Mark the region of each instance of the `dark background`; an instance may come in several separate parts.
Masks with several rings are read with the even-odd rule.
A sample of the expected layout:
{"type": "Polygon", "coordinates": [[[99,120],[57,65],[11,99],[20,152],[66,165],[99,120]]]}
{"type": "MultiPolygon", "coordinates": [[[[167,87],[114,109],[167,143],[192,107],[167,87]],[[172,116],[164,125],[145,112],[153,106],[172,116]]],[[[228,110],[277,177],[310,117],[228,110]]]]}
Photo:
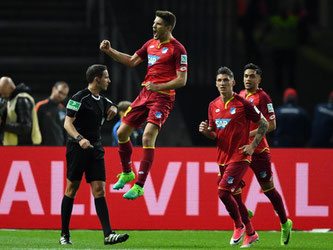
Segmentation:
{"type": "MultiPolygon", "coordinates": [[[[110,40],[114,48],[131,55],[152,37],[152,27],[155,9],[171,10],[177,16],[177,23],[172,35],[185,46],[188,53],[189,69],[187,87],[177,90],[175,107],[157,140],[157,146],[204,146],[215,145],[197,132],[200,121],[207,119],[207,111],[209,102],[218,96],[215,84],[215,73],[217,68],[223,65],[230,67],[235,72],[236,84],[235,91],[239,91],[243,88],[242,77],[244,65],[250,61],[261,66],[263,70],[263,80],[260,86],[272,97],[275,108],[282,104],[283,90],[287,87],[295,87],[299,96],[299,104],[305,108],[311,117],[315,104],[327,101],[329,93],[333,88],[332,81],[333,65],[332,32],[333,22],[333,2],[326,0],[271,1],[267,0],[181,0],[144,0],[140,1],[82,0],[10,0],[0,2],[0,76],[10,76],[16,84],[23,82],[30,86],[36,101],[46,98],[50,94],[53,84],[57,81],[66,81],[70,87],[70,95],[87,86],[85,72],[88,66],[95,63],[103,63],[108,65],[112,83],[105,95],[115,102],[126,100],[133,101],[141,89],[140,84],[146,73],[145,62],[135,68],[128,68],[113,61],[99,51],[99,42],[104,39],[110,40]],[[272,61],[273,51],[269,39],[269,18],[280,13],[284,10],[296,16],[299,23],[297,34],[297,45],[291,50],[295,53],[294,80],[284,74],[280,82],[276,83],[276,67],[272,61]]],[[[104,144],[111,145],[111,129],[116,119],[103,126],[104,144]]],[[[288,57],[281,62],[282,67],[290,62],[288,57]]]]}

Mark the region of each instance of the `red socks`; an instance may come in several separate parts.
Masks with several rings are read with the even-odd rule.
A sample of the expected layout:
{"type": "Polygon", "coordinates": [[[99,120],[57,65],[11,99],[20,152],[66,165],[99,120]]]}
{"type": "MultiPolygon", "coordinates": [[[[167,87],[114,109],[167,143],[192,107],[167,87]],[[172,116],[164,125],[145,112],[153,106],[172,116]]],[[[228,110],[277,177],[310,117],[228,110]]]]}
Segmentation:
{"type": "Polygon", "coordinates": [[[287,218],[284,206],[282,199],[280,195],[275,188],[273,189],[263,193],[268,197],[272,204],[279,217],[282,224],[284,224],[287,220],[287,218]]]}
{"type": "Polygon", "coordinates": [[[148,174],[152,165],[152,163],[154,159],[154,153],[155,149],[153,148],[143,148],[143,155],[141,160],[140,167],[138,173],[138,181],[135,183],[138,185],[142,187],[143,187],[146,180],[148,174]]]}
{"type": "Polygon", "coordinates": [[[242,226],[242,222],[240,214],[236,200],[234,199],[232,194],[230,192],[223,190],[218,189],[218,195],[221,200],[224,204],[226,208],[226,209],[229,213],[231,218],[234,220],[235,226],[237,228],[241,227],[242,226]]]}
{"type": "Polygon", "coordinates": [[[123,172],[127,173],[131,172],[132,164],[131,159],[132,149],[132,145],[130,140],[126,141],[128,142],[123,143],[119,143],[119,150],[118,150],[121,161],[122,169],[123,167],[123,172]]]}

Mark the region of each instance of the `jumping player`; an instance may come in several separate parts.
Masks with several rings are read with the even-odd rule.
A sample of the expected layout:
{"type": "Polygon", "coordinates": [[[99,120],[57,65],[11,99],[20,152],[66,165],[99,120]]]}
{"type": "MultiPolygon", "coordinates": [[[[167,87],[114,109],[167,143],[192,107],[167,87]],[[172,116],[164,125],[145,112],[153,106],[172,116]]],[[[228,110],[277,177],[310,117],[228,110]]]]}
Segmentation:
{"type": "Polygon", "coordinates": [[[148,61],[147,69],[147,73],[144,80],[141,85],[144,87],[138,96],[127,110],[123,118],[120,126],[117,132],[119,143],[119,151],[123,172],[117,176],[120,178],[112,188],[117,190],[123,188],[125,184],[135,179],[135,175],[132,170],[131,156],[132,152],[132,145],[130,140],[130,136],[135,129],[140,128],[145,121],[147,122],[142,139],[143,153],[138,174],[138,179],[134,186],[122,196],[127,199],[135,199],[143,195],[144,191],[143,187],[153,162],[154,156],[156,138],[162,126],[165,122],[173,106],[175,99],[175,89],[186,86],[187,76],[187,54],[184,46],[173,37],[171,33],[176,23],[176,18],[174,14],[168,11],[158,11],[154,12],[156,16],[153,23],[153,38],[148,41],[138,50],[132,56],[120,52],[112,48],[109,40],[103,40],[100,45],[100,49],[115,60],[127,66],[134,67],[146,60],[148,61]]]}

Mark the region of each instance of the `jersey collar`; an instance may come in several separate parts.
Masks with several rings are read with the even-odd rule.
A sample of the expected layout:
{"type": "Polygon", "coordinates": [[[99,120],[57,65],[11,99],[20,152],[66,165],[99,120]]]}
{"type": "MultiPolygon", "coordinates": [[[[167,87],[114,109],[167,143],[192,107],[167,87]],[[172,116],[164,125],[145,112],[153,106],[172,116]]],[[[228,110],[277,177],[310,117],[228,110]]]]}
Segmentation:
{"type": "Polygon", "coordinates": [[[169,39],[165,41],[163,41],[163,42],[158,44],[158,48],[162,47],[160,46],[162,45],[170,42],[170,39],[169,39]]]}

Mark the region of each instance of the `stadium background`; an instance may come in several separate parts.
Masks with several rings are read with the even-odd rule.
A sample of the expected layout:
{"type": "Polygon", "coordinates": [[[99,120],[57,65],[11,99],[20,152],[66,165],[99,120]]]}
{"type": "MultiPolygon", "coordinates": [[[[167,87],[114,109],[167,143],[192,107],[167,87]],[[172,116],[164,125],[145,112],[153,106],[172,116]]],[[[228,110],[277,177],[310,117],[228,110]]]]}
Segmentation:
{"type": "MultiPolygon", "coordinates": [[[[101,39],[109,39],[116,49],[131,54],[135,52],[144,42],[152,37],[152,24],[155,9],[168,9],[177,15],[177,24],[173,34],[186,47],[189,57],[189,71],[187,86],[177,91],[175,108],[159,136],[157,146],[188,147],[215,146],[198,133],[198,125],[202,119],[206,119],[209,102],[217,96],[214,79],[216,69],[222,65],[228,65],[234,71],[237,83],[236,92],[242,88],[242,67],[250,61],[257,63],[264,69],[263,87],[271,96],[277,108],[282,102],[282,93],[276,90],[274,83],[274,71],[269,48],[263,40],[257,41],[257,45],[261,53],[261,58],[249,58],[245,50],[246,38],[242,35],[240,21],[242,14],[242,1],[228,0],[187,0],[177,1],[167,0],[155,1],[151,0],[137,1],[79,0],[13,0],[0,2],[0,76],[11,76],[16,84],[23,82],[31,87],[37,102],[50,94],[51,88],[56,81],[63,80],[69,83],[72,94],[86,86],[85,73],[87,67],[94,63],[106,63],[109,67],[112,83],[106,95],[116,102],[123,100],[133,100],[140,90],[140,84],[146,71],[146,65],[143,64],[136,68],[127,68],[114,62],[98,51],[101,39]]],[[[310,1],[253,1],[267,6],[255,24],[254,35],[259,38],[268,17],[277,12],[281,5],[300,2],[307,11],[306,23],[309,34],[308,39],[297,48],[296,81],[293,83],[299,94],[299,103],[311,114],[316,103],[326,101],[332,86],[333,59],[332,38],[333,17],[328,15],[333,11],[333,2],[328,0],[310,1]]],[[[295,156],[292,151],[282,151],[275,160],[283,168],[281,186],[286,186],[287,203],[291,208],[291,216],[296,216],[295,200],[297,199],[294,192],[297,184],[296,172],[298,164],[307,164],[311,179],[299,177],[310,185],[303,204],[321,208],[324,215],[311,217],[300,214],[298,220],[307,225],[300,229],[310,229],[308,222],[311,221],[322,227],[330,227],[333,205],[321,193],[322,184],[330,188],[327,193],[331,193],[330,177],[321,168],[329,168],[331,164],[330,157],[332,151],[297,151],[297,156],[290,165],[285,166],[287,161],[295,156]],[[314,156],[318,152],[318,158],[304,158],[303,156],[314,156]],[[316,161],[325,159],[321,165],[317,165],[316,161]]],[[[48,156],[48,149],[42,148],[40,157],[26,148],[16,155],[15,148],[8,150],[2,148],[0,152],[5,164],[1,171],[0,190],[4,191],[10,172],[21,176],[17,180],[17,196],[29,184],[23,176],[31,176],[25,166],[30,166],[37,185],[37,190],[42,196],[43,207],[47,216],[52,214],[50,202],[51,193],[49,181],[52,176],[51,167],[53,161],[64,162],[63,148],[52,148],[48,156]],[[44,164],[42,178],[38,178],[40,164],[44,164]],[[15,169],[17,162],[26,161],[15,169]]],[[[176,161],[191,162],[191,156],[201,156],[200,152],[190,148],[171,148],[169,156],[165,147],[160,154],[165,156],[158,162],[162,167],[152,169],[152,175],[160,181],[157,185],[159,189],[165,175],[165,170],[174,157],[176,161]]],[[[11,216],[24,219],[31,209],[27,202],[15,202],[11,216]]],[[[1,227],[8,228],[8,223],[16,227],[6,213],[10,202],[1,202],[1,227]]],[[[111,128],[114,122],[110,122],[103,127],[104,145],[111,145],[111,128]]],[[[213,154],[202,155],[206,158],[196,165],[202,173],[205,161],[214,161],[213,154]]],[[[269,216],[275,216],[272,209],[265,206],[260,208],[261,214],[269,210],[269,216]]],[[[88,194],[88,189],[78,198],[88,207],[90,202],[85,200],[84,193],[88,194]]],[[[115,148],[107,148],[109,158],[117,154],[115,148]]],[[[142,199],[140,205],[148,217],[147,207],[142,199]]],[[[176,210],[178,204],[172,199],[171,210],[176,210]]],[[[32,215],[26,223],[43,217],[32,215]]],[[[258,227],[265,230],[270,228],[267,222],[258,227]]],[[[201,217],[196,222],[204,224],[205,219],[201,217]]],[[[115,169],[110,170],[109,176],[115,176],[115,169]]],[[[154,224],[160,216],[150,218],[154,224]]],[[[176,199],[184,199],[184,194],[180,194],[176,199]]],[[[107,159],[109,165],[111,160],[117,165],[117,160],[107,159]]],[[[223,224],[225,228],[230,228],[232,224],[223,224]]],[[[59,214],[53,219],[59,223],[59,214]]],[[[78,216],[75,220],[79,223],[82,217],[78,216]]],[[[124,202],[122,198],[117,197],[118,202],[124,202]]],[[[178,181],[178,185],[188,185],[178,181]]],[[[274,223],[274,228],[278,227],[278,223],[274,223]]],[[[217,204],[214,199],[215,209],[217,204]]]]}
{"type": "MultiPolygon", "coordinates": [[[[70,0],[13,0],[0,2],[0,76],[9,75],[17,84],[23,82],[31,87],[36,101],[46,98],[50,93],[51,87],[56,81],[63,80],[69,82],[71,94],[86,86],[85,71],[88,66],[94,63],[104,63],[108,65],[112,82],[106,95],[116,102],[123,100],[134,100],[141,88],[140,83],[143,79],[146,71],[146,63],[134,68],[128,68],[113,61],[98,51],[101,39],[109,39],[116,49],[131,54],[141,47],[143,43],[152,37],[152,24],[155,9],[168,9],[177,15],[177,23],[173,34],[186,48],[189,56],[189,69],[187,86],[177,91],[175,108],[159,136],[157,146],[213,146],[212,142],[199,135],[197,127],[200,121],[206,118],[209,102],[217,96],[214,79],[216,70],[220,65],[228,65],[234,72],[237,83],[236,91],[242,90],[242,66],[251,61],[260,65],[264,71],[262,87],[271,95],[276,108],[282,103],[282,93],[276,90],[270,49],[264,39],[259,39],[270,15],[278,13],[283,6],[298,6],[298,13],[305,13],[303,20],[306,35],[297,50],[296,79],[294,83],[284,82],[285,86],[292,83],[299,94],[299,102],[311,115],[315,104],[326,101],[332,88],[333,56],[333,17],[329,15],[333,9],[333,2],[326,0],[315,1],[307,0],[279,1],[251,0],[212,0],[178,1],[166,0],[152,1],[70,0]],[[245,48],[249,38],[243,36],[241,25],[245,15],[249,15],[253,23],[253,33],[259,53],[248,57],[245,48]],[[253,3],[245,11],[243,5],[247,2],[253,3]]],[[[106,124],[103,130],[105,146],[111,144],[111,129],[115,121],[106,124]]]]}

